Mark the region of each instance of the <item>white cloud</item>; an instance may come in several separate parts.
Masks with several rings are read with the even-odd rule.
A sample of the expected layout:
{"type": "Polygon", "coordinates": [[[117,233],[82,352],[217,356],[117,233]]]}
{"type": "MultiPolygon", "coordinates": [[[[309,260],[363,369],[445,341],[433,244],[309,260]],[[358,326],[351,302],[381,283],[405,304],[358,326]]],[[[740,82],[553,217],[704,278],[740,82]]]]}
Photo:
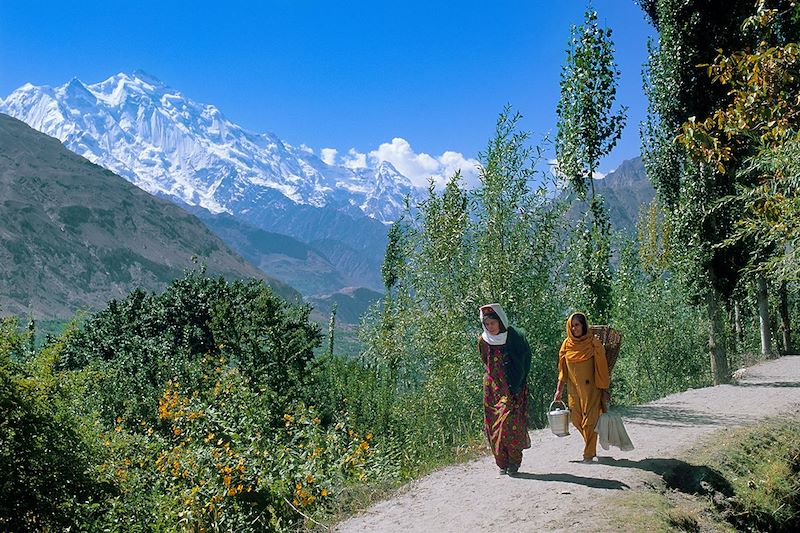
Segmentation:
{"type": "Polygon", "coordinates": [[[350,169],[365,168],[367,167],[367,158],[366,154],[357,152],[353,147],[348,151],[348,155],[342,158],[342,165],[350,169]]]}
{"type": "Polygon", "coordinates": [[[299,147],[299,149],[305,152],[310,154],[314,154],[314,152],[313,148],[310,147],[305,144],[301,144],[299,147]]]}
{"type": "Polygon", "coordinates": [[[410,179],[416,186],[424,186],[430,176],[435,175],[438,168],[437,161],[427,153],[416,154],[407,141],[401,138],[394,138],[391,143],[383,143],[375,150],[371,151],[369,155],[371,160],[377,163],[388,161],[399,171],[410,179]]]}
{"type": "Polygon", "coordinates": [[[410,180],[415,186],[426,187],[432,178],[437,187],[441,187],[457,170],[461,170],[464,182],[467,187],[474,187],[478,182],[477,160],[466,158],[460,153],[448,150],[439,156],[432,156],[426,153],[415,153],[409,142],[401,138],[394,138],[391,143],[384,143],[369,153],[370,162],[376,165],[386,160],[410,180]]]}
{"type": "Polygon", "coordinates": [[[467,159],[460,153],[452,151],[446,151],[438,158],[444,169],[443,175],[445,180],[454,174],[457,170],[461,170],[461,174],[467,187],[471,188],[479,185],[479,173],[478,169],[479,163],[476,159],[467,159]]]}
{"type": "MultiPolygon", "coordinates": [[[[561,172],[558,161],[557,159],[549,159],[547,163],[553,176],[556,178],[558,188],[565,188],[567,184],[566,181],[566,176],[561,172]]],[[[594,171],[593,175],[592,175],[595,180],[601,180],[605,178],[608,173],[603,173],[599,171],[594,171]]]]}
{"type": "Polygon", "coordinates": [[[322,148],[320,151],[320,157],[326,164],[331,165],[336,165],[336,157],[338,153],[338,150],[331,148],[322,148]]]}
{"type": "Polygon", "coordinates": [[[464,157],[461,153],[453,151],[446,151],[438,156],[415,152],[409,142],[402,138],[397,137],[388,143],[382,143],[378,148],[367,153],[360,152],[353,148],[349,149],[347,155],[339,155],[338,150],[331,148],[324,148],[320,150],[320,158],[329,165],[337,165],[352,169],[375,167],[385,161],[391,163],[396,169],[410,180],[413,185],[420,187],[427,187],[431,177],[437,187],[442,187],[450,177],[460,170],[463,184],[469,188],[479,185],[478,160],[464,157]]]}

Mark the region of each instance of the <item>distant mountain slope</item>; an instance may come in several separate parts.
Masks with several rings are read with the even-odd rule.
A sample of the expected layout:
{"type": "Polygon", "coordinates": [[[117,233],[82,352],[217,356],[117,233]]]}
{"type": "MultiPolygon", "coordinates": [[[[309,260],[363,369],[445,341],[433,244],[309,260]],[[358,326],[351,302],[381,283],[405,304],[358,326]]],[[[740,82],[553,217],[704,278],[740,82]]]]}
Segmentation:
{"type": "Polygon", "coordinates": [[[334,292],[350,284],[324,254],[304,243],[292,237],[263,230],[246,224],[226,214],[216,215],[202,209],[195,208],[190,211],[203,221],[209,229],[256,267],[284,281],[305,295],[313,295],[334,292]]]}
{"type": "Polygon", "coordinates": [[[294,289],[265,275],[233,252],[195,217],[171,203],[155,198],[116,175],[70,152],[57,140],[37,132],[16,119],[0,114],[0,313],[32,314],[38,317],[67,317],[80,308],[97,309],[110,299],[123,297],[136,287],[155,291],[200,263],[205,264],[210,274],[236,278],[264,278],[282,296],[294,299],[301,297],[294,289]]]}
{"type": "MultiPolygon", "coordinates": [[[[272,133],[253,133],[228,120],[216,106],[198,103],[153,77],[138,71],[132,74],[120,73],[98,83],[86,85],[76,78],[59,87],[24,85],[0,101],[0,110],[63,142],[69,149],[112,171],[154,195],[184,206],[199,206],[213,213],[227,213],[249,226],[295,238],[317,248],[311,242],[325,242],[325,254],[343,281],[342,286],[330,286],[336,279],[323,272],[299,286],[307,296],[319,290],[327,292],[358,284],[380,291],[380,266],[386,245],[387,223],[396,220],[404,208],[404,197],[418,197],[422,193],[387,161],[374,167],[353,169],[327,164],[306,148],[290,146],[272,133]]],[[[221,235],[228,244],[266,268],[290,269],[290,263],[270,264],[270,259],[244,252],[249,238],[235,234],[229,226],[221,235]]],[[[298,276],[281,278],[292,283],[298,276]]]]}
{"type": "MultiPolygon", "coordinates": [[[[636,231],[636,225],[641,207],[649,204],[655,196],[656,191],[646,177],[644,166],[641,158],[637,157],[623,162],[617,169],[611,172],[603,178],[594,181],[596,193],[603,195],[613,229],[630,233],[636,231]]],[[[569,210],[567,217],[573,220],[578,220],[587,208],[586,204],[576,200],[569,210]]],[[[574,199],[574,193],[569,193],[566,197],[574,199]]]]}
{"type": "Polygon", "coordinates": [[[383,294],[363,288],[347,288],[332,294],[313,298],[310,300],[314,307],[314,312],[312,316],[318,317],[317,320],[322,321],[329,318],[334,305],[336,305],[336,317],[337,323],[350,324],[358,324],[364,314],[370,306],[381,298],[383,294]]]}

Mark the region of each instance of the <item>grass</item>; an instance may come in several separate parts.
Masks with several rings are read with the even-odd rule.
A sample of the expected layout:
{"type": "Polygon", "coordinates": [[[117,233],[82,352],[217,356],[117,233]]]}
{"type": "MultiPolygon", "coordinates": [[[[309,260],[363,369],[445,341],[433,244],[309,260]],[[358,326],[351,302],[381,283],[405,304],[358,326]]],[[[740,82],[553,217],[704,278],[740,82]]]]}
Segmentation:
{"type": "Polygon", "coordinates": [[[731,430],[722,430],[709,437],[679,461],[688,466],[684,470],[707,473],[702,481],[672,471],[663,473],[663,483],[648,490],[626,492],[615,497],[612,502],[615,508],[612,526],[624,531],[676,531],[697,532],[764,531],[787,532],[800,530],[800,424],[796,412],[788,416],[769,420],[759,424],[731,430]]]}
{"type": "Polygon", "coordinates": [[[800,527],[800,424],[796,413],[792,416],[778,418],[757,426],[729,431],[724,440],[720,440],[716,446],[706,446],[700,458],[719,471],[733,486],[734,496],[716,503],[727,520],[740,529],[749,529],[759,531],[798,531],[800,527]]]}
{"type": "Polygon", "coordinates": [[[721,517],[705,498],[655,486],[652,490],[636,491],[625,491],[612,499],[610,504],[614,506],[614,512],[609,524],[611,530],[631,532],[702,532],[731,533],[737,531],[721,517]]]}
{"type": "MultiPolygon", "coordinates": [[[[359,483],[346,486],[336,501],[335,506],[316,518],[321,523],[331,527],[336,524],[346,520],[367,509],[378,502],[386,500],[394,496],[413,479],[418,479],[434,471],[452,465],[466,462],[489,453],[489,449],[484,440],[481,439],[451,450],[450,454],[445,458],[432,459],[425,461],[407,476],[403,476],[397,479],[359,483]]],[[[312,527],[314,524],[306,524],[312,531],[325,530],[321,527],[312,527]]]]}

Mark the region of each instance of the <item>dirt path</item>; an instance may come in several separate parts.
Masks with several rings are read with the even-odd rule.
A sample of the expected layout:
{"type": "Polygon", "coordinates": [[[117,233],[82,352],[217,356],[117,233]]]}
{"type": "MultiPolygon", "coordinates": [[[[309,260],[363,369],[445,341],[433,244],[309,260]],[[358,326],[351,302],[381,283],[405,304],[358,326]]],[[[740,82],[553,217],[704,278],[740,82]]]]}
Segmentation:
{"type": "Polygon", "coordinates": [[[546,430],[531,431],[532,446],[525,454],[519,477],[499,476],[491,456],[445,468],[411,483],[392,499],[377,504],[360,515],[337,525],[334,532],[387,531],[407,532],[524,531],[605,531],[610,508],[603,500],[617,491],[642,489],[651,482],[683,452],[688,451],[700,438],[714,431],[757,421],[764,416],[800,409],[800,356],[787,356],[749,368],[737,384],[691,390],[621,412],[636,450],[623,453],[614,448],[606,452],[599,447],[598,463],[581,464],[582,440],[577,432],[559,439],[546,430]],[[570,509],[581,510],[578,516],[567,515],[570,509]]]}

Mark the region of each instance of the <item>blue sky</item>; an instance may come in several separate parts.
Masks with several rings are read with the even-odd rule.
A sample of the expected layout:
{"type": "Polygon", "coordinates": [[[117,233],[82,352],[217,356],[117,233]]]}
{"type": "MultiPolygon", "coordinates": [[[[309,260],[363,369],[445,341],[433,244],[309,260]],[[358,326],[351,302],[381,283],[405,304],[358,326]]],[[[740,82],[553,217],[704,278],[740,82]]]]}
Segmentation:
{"type": "MultiPolygon", "coordinates": [[[[306,145],[332,161],[366,156],[404,157],[426,169],[424,155],[441,163],[449,152],[451,160],[476,158],[491,136],[498,114],[507,103],[525,116],[521,126],[539,136],[555,133],[555,108],[559,94],[559,78],[571,24],[581,23],[585,1],[510,0],[446,2],[408,0],[404,2],[324,2],[312,0],[189,2],[139,0],[135,2],[43,2],[0,0],[0,98],[25,83],[58,86],[75,77],[90,85],[117,73],[142,69],[196,101],[215,105],[231,120],[256,132],[273,132],[292,145],[306,145]]],[[[594,0],[602,24],[612,27],[621,73],[618,101],[629,107],[628,125],[616,150],[601,165],[604,173],[639,153],[639,125],[646,113],[646,100],[642,92],[641,69],[646,56],[646,40],[653,32],[634,0],[594,0]]]]}

